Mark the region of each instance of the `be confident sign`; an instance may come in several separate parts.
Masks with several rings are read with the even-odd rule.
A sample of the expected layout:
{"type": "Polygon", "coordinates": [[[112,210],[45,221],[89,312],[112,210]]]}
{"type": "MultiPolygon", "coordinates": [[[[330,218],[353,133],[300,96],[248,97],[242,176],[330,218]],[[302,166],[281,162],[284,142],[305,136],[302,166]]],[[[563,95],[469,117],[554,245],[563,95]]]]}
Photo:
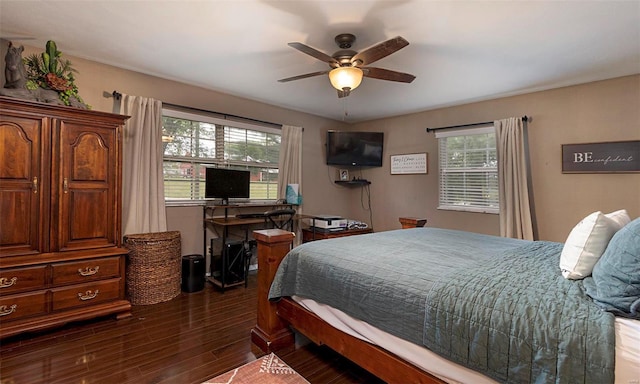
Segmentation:
{"type": "Polygon", "coordinates": [[[584,144],[570,144],[562,145],[562,173],[600,173],[629,172],[640,172],[640,141],[622,141],[620,142],[588,143],[584,144]]]}

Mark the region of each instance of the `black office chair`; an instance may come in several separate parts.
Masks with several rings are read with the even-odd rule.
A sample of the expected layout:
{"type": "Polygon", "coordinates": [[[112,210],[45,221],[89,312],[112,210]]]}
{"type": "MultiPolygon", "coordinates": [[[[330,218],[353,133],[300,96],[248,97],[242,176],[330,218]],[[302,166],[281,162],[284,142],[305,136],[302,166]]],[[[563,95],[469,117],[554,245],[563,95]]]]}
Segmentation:
{"type": "Polygon", "coordinates": [[[279,209],[268,211],[264,213],[265,219],[265,226],[269,226],[272,228],[284,229],[286,230],[293,231],[293,227],[294,217],[297,210],[289,208],[290,209],[279,209]]]}

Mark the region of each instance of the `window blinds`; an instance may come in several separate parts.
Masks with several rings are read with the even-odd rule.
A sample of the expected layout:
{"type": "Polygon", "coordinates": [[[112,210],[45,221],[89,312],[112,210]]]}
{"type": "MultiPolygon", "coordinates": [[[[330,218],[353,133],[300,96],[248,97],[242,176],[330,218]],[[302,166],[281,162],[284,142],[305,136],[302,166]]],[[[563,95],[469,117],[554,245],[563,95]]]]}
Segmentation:
{"type": "Polygon", "coordinates": [[[463,210],[467,211],[497,213],[499,208],[498,191],[498,176],[495,134],[493,126],[488,127],[435,133],[439,143],[439,164],[440,168],[439,183],[439,209],[463,210]]]}

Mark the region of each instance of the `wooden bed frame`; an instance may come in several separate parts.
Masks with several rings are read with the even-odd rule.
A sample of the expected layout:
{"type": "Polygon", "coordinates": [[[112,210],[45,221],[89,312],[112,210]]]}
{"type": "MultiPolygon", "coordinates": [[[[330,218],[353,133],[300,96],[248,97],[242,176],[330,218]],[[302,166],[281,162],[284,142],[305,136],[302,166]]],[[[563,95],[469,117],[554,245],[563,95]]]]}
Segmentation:
{"type": "MultiPolygon", "coordinates": [[[[284,298],[276,302],[270,302],[267,296],[279,264],[291,248],[294,237],[293,233],[277,229],[253,231],[253,235],[258,245],[258,312],[257,323],[251,333],[251,341],[263,351],[268,353],[295,346],[293,328],[318,345],[326,345],[342,355],[383,380],[390,383],[445,383],[442,380],[424,371],[390,352],[342,332],[333,327],[289,298],[284,298]]],[[[399,218],[403,228],[423,227],[427,219],[411,218],[399,218]]]]}

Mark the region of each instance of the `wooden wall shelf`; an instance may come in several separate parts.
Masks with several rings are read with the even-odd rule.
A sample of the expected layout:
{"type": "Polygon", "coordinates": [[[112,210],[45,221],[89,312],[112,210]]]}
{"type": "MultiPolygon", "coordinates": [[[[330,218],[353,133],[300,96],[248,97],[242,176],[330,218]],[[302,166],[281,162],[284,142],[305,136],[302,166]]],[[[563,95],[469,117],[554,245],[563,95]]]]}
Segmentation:
{"type": "Polygon", "coordinates": [[[355,179],[353,180],[344,181],[340,180],[336,180],[335,183],[339,185],[350,187],[360,187],[364,186],[369,185],[372,183],[370,181],[363,179],[355,179]]]}

